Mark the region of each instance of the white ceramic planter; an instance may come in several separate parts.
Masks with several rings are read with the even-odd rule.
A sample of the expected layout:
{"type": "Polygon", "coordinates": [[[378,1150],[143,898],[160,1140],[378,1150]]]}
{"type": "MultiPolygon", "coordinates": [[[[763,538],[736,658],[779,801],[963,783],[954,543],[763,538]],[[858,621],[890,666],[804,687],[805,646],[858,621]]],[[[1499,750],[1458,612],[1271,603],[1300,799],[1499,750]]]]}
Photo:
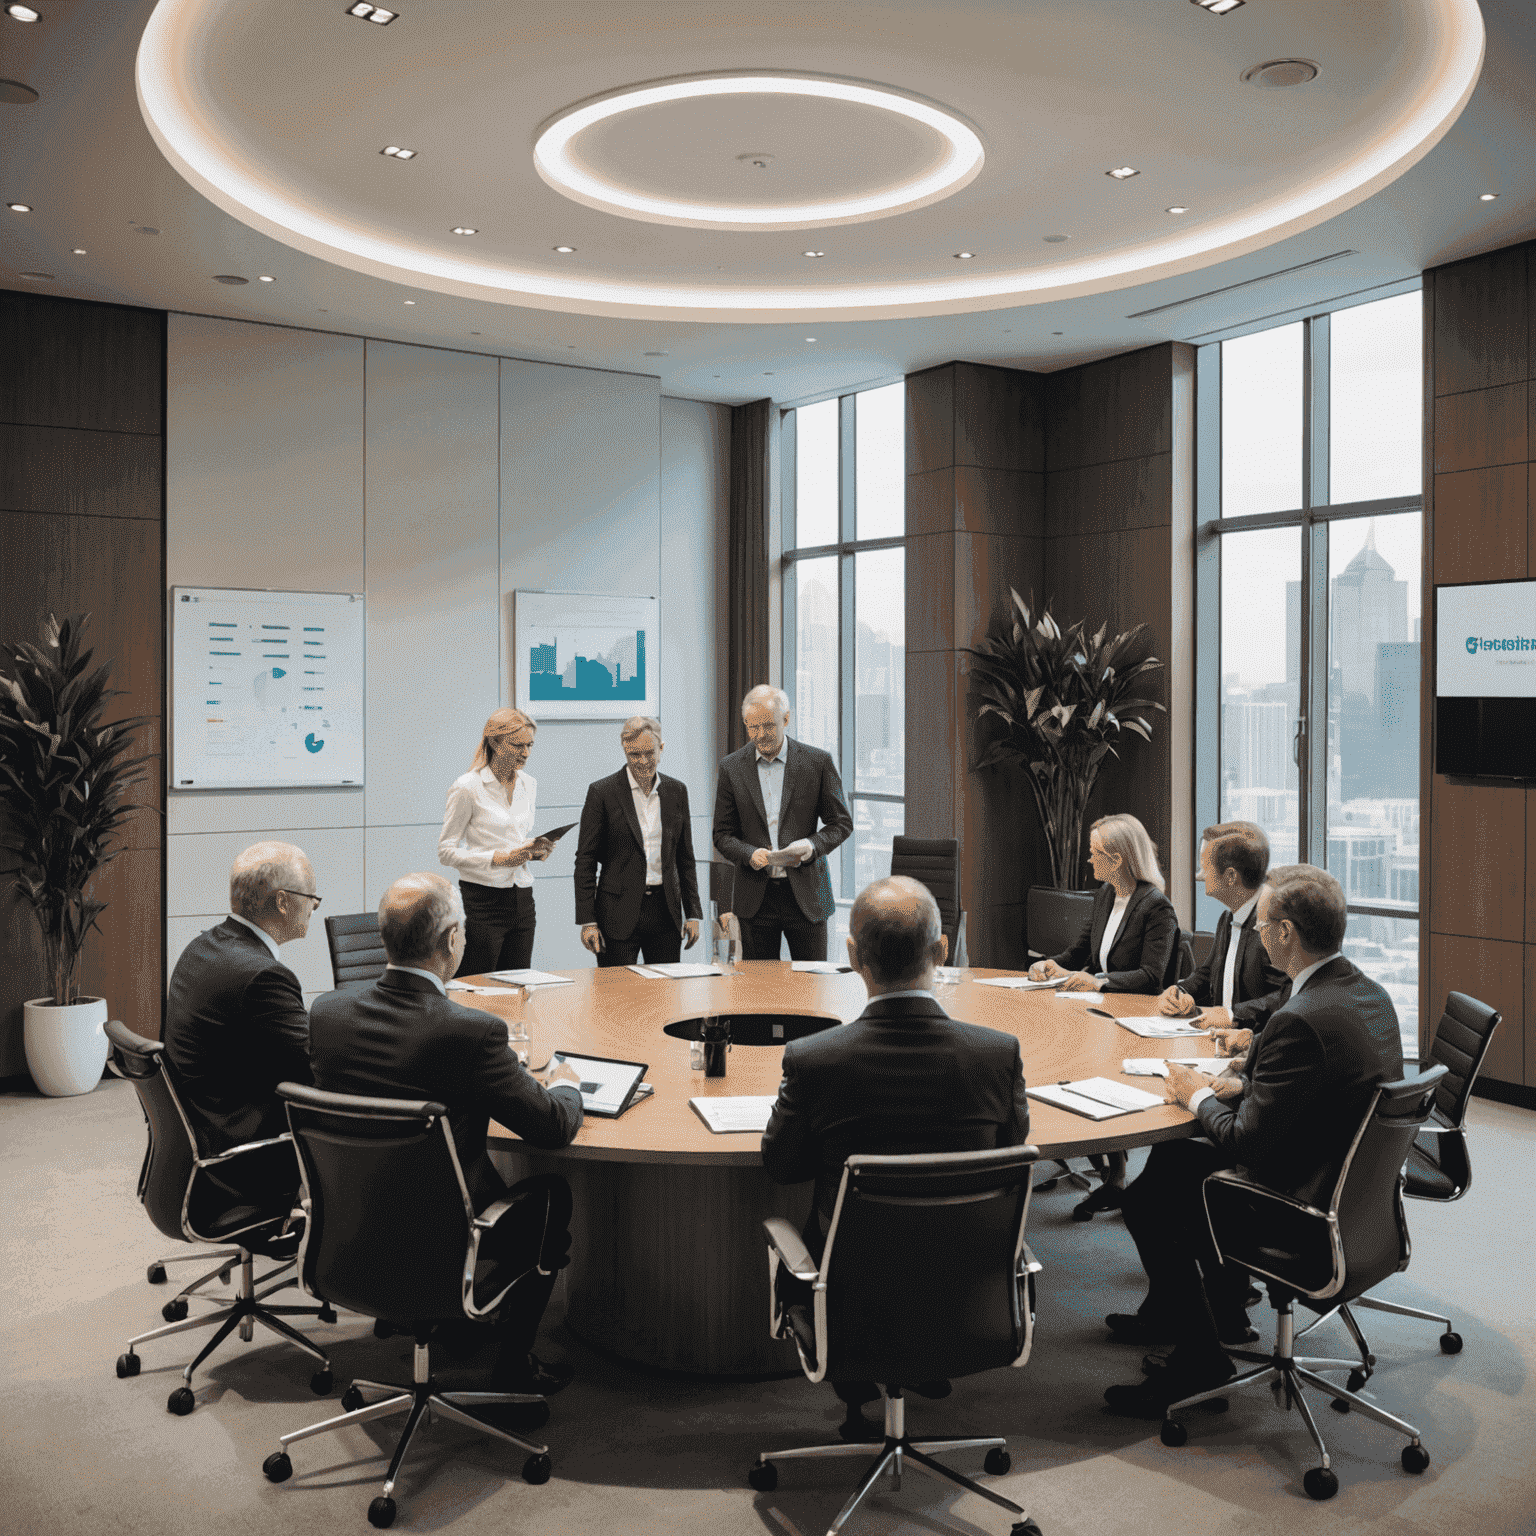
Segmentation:
{"type": "Polygon", "coordinates": [[[104,998],[83,998],[74,1004],[58,1008],[48,997],[24,1002],[24,1047],[28,1069],[39,1091],[48,1096],[70,1096],[90,1092],[101,1078],[110,1047],[103,1028],[109,1014],[104,998]]]}

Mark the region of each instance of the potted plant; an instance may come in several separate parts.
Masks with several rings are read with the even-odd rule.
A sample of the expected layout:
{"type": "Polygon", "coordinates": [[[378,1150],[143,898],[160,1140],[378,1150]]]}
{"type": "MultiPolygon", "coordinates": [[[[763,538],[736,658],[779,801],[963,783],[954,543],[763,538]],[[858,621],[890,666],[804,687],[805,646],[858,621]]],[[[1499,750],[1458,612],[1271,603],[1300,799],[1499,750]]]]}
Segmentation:
{"type": "Polygon", "coordinates": [[[108,688],[110,664],[91,670],[92,653],[81,648],[88,615],[80,614],[59,622],[50,614],[40,647],[19,642],[2,647],[8,674],[0,678],[0,854],[7,855],[14,888],[34,912],[42,935],[49,995],[24,1003],[25,1052],[29,1070],[42,1093],[57,1096],[87,1092],[99,1081],[107,1055],[105,999],[79,996],[79,972],[85,940],[106,905],[91,895],[92,879],[116,854],[111,841],[134,809],[128,799],[151,755],[133,756],[133,737],[142,717],[102,724],[106,702],[122,692],[108,688]]]}
{"type": "Polygon", "coordinates": [[[1001,723],[1004,733],[989,742],[976,767],[1015,762],[1023,766],[1047,840],[1052,888],[1075,890],[1088,803],[1101,767],[1126,731],[1150,741],[1150,711],[1164,711],[1163,704],[1140,696],[1145,675],[1163,666],[1151,652],[1151,635],[1146,624],[1109,638],[1107,622],[1089,637],[1084,620],[1062,629],[1048,610],[1036,615],[1011,588],[1012,607],[1002,627],[970,650],[979,698],[977,722],[989,716],[1001,723]]]}

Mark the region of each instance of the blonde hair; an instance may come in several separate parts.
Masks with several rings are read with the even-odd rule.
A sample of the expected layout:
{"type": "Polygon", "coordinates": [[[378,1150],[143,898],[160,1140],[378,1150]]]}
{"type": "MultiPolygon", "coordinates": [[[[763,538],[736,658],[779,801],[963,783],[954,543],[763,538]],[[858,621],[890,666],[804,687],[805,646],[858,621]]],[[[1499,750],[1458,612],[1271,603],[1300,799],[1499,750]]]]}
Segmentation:
{"type": "Polygon", "coordinates": [[[490,763],[493,752],[492,741],[525,728],[537,731],[537,722],[523,712],[514,708],[504,708],[496,711],[488,718],[483,729],[479,745],[471,766],[471,771],[477,771],[490,763]]]}
{"type": "Polygon", "coordinates": [[[1091,831],[1097,833],[1106,852],[1120,857],[1124,867],[1136,881],[1150,883],[1161,891],[1165,889],[1165,881],[1159,866],[1155,846],[1143,825],[1134,815],[1119,813],[1100,818],[1092,824],[1091,831]]]}

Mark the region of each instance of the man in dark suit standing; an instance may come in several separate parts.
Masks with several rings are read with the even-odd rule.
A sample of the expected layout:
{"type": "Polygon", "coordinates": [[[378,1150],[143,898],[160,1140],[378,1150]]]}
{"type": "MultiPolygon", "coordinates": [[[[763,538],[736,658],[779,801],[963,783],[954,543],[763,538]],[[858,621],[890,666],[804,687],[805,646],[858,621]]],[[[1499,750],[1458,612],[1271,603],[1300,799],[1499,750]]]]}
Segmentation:
{"type": "Polygon", "coordinates": [[[850,836],[853,823],[831,755],[787,736],[790,714],[787,696],[780,690],[763,684],[747,692],[741,708],[750,743],[720,761],[712,837],[716,851],[736,866],[732,909],[742,928],[743,959],[779,959],[781,936],[787,940],[792,960],[824,960],[827,955],[827,921],[835,910],[826,856],[850,836]]]}
{"type": "Polygon", "coordinates": [[[1272,965],[1254,922],[1260,892],[1268,867],[1270,850],[1267,835],[1253,822],[1235,821],[1210,826],[1201,833],[1200,873],[1207,895],[1223,905],[1207,959],[1180,984],[1167,988],[1158,999],[1159,1012],[1169,1016],[1187,1016],[1203,1009],[1205,1024],[1222,1030],[1222,1041],[1231,1041],[1234,1053],[1246,1049],[1252,1035],[1289,994],[1289,979],[1272,965]]]}
{"type": "MultiPolygon", "coordinates": [[[[298,978],[279,957],[279,946],[303,938],[320,903],[310,862],[297,846],[275,841],[255,844],[236,857],[230,875],[230,916],[192,941],[180,955],[169,983],[163,1037],[167,1056],[186,1109],[211,1155],[241,1144],[278,1136],[287,1132],[286,1114],[274,1091],[281,1081],[309,1082],[309,1023],[298,978]]],[[[232,1203],[248,1202],[286,1212],[300,1180],[293,1150],[285,1144],[209,1171],[209,1180],[229,1194],[232,1203]]]]}
{"type": "Polygon", "coordinates": [[[568,1262],[571,1193],[559,1175],[531,1177],[508,1189],[490,1163],[485,1139],[491,1117],[535,1148],[556,1149],[572,1142],[584,1119],[578,1076],[561,1062],[540,1081],[524,1069],[510,1047],[506,1023],[494,1014],[466,1007],[448,998],[445,983],[455,975],[465,943],[464,909],[457,888],[436,873],[406,875],[389,887],[379,907],[380,932],[389,961],[383,976],[363,991],[334,991],[316,1000],[312,1013],[310,1045],[315,1085],[323,1090],[377,1097],[436,1100],[447,1105],[455,1146],[477,1212],[504,1198],[522,1199],[528,1209],[522,1223],[504,1219],[496,1230],[505,1248],[492,1257],[514,1268],[533,1266],[500,1309],[500,1353],[492,1377],[497,1390],[551,1395],[572,1380],[573,1370],[565,1363],[543,1364],[531,1351],[558,1269],[568,1262]]]}
{"type": "Polygon", "coordinates": [[[678,962],[684,938],[690,950],[698,941],[701,916],[687,786],[658,771],[664,746],[659,720],[636,715],[625,722],[620,733],[626,767],[590,785],[582,812],[575,864],[575,914],[584,947],[596,955],[598,967],[630,965],[643,955],[646,964],[678,962]]]}
{"type": "MultiPolygon", "coordinates": [[[[851,911],[848,955],[870,998],[858,1020],[793,1042],[784,1050],[782,1082],[762,1142],[763,1164],[771,1178],[782,1185],[815,1179],[815,1201],[803,1236],[814,1257],[822,1254],[846,1157],[852,1153],[890,1154],[974,1150],[1021,1145],[1028,1141],[1029,1117],[1019,1044],[1012,1035],[950,1019],[932,994],[934,969],[946,961],[947,945],[936,904],[925,886],[906,877],[879,880],[860,893],[851,911]]],[[[875,1383],[834,1382],[848,1410],[843,1437],[857,1440],[870,1432],[859,1407],[881,1396],[875,1383]]],[[[789,1304],[795,1303],[794,1279],[781,1273],[778,1293],[789,1304]]],[[[928,1396],[946,1396],[949,1383],[925,1383],[914,1389],[928,1396]]]]}
{"type": "Polygon", "coordinates": [[[1403,1065],[1398,1019],[1387,993],[1338,952],[1346,927],[1346,898],[1336,878],[1312,866],[1289,866],[1269,871],[1259,897],[1256,925],[1272,962],[1291,979],[1291,994],[1256,1037],[1245,1079],[1213,1079],[1171,1063],[1166,1096],[1193,1110],[1207,1139],[1156,1145],[1141,1177],[1126,1190],[1122,1209],[1148,1275],[1150,1292],[1137,1313],[1107,1317],[1113,1336],[1124,1342],[1174,1341],[1175,1347],[1165,1366],[1134,1386],[1111,1387],[1104,1394],[1112,1412],[1160,1418],[1168,1403],[1223,1383],[1235,1372],[1220,1342],[1246,1333],[1245,1278],[1221,1266],[1210,1236],[1201,1193],[1205,1177],[1216,1169],[1241,1166],[1257,1182],[1307,1202],[1326,1205],[1366,1106],[1377,1084],[1401,1077],[1403,1065]]]}

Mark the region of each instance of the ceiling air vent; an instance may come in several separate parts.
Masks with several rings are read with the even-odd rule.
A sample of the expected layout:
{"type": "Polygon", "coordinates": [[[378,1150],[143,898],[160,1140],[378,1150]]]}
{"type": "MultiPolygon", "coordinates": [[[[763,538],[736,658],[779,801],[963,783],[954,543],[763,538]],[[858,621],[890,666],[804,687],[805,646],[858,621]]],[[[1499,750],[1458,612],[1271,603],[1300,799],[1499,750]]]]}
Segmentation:
{"type": "Polygon", "coordinates": [[[1303,85],[1317,78],[1321,67],[1314,61],[1296,58],[1288,58],[1269,61],[1252,66],[1244,71],[1240,77],[1242,82],[1268,89],[1279,89],[1303,85]]]}

